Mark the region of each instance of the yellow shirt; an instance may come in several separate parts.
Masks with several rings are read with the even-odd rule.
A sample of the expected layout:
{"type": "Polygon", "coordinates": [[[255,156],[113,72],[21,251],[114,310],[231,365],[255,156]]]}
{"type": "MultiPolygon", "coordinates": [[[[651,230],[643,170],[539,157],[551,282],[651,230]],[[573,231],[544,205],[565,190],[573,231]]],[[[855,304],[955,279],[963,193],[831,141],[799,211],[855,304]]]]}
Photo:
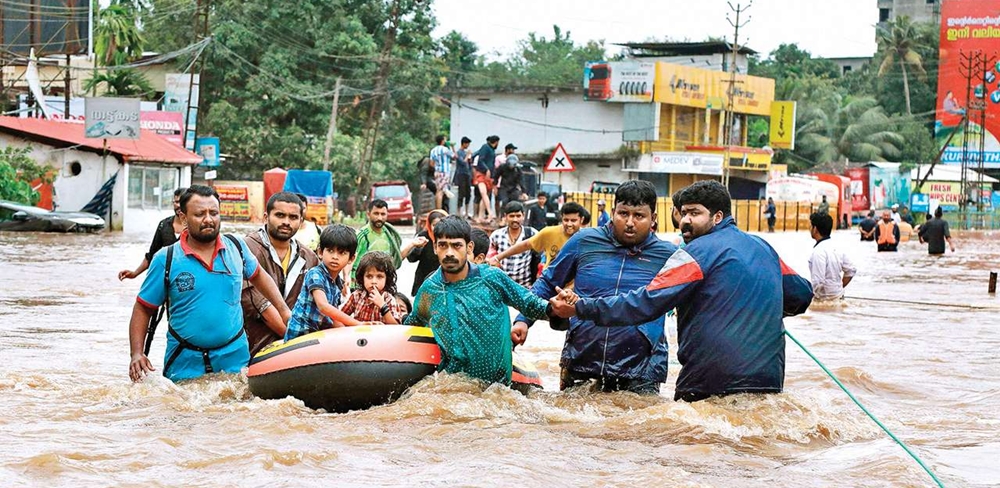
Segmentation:
{"type": "Polygon", "coordinates": [[[546,257],[545,267],[552,263],[558,253],[570,237],[565,234],[561,225],[556,225],[544,228],[528,240],[531,247],[535,252],[544,252],[546,257]]]}
{"type": "Polygon", "coordinates": [[[285,255],[281,260],[280,264],[285,274],[287,275],[289,265],[291,260],[292,250],[293,249],[289,248],[285,255]]]}

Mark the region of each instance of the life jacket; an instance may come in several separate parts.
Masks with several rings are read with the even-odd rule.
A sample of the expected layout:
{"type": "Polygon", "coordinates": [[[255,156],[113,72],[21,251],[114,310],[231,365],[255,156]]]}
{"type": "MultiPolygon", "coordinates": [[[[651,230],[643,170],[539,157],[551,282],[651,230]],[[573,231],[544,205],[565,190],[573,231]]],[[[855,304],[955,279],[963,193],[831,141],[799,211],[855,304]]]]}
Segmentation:
{"type": "Polygon", "coordinates": [[[886,244],[891,245],[896,243],[896,241],[893,230],[896,225],[894,221],[886,222],[882,219],[878,223],[879,232],[878,245],[886,244]]]}

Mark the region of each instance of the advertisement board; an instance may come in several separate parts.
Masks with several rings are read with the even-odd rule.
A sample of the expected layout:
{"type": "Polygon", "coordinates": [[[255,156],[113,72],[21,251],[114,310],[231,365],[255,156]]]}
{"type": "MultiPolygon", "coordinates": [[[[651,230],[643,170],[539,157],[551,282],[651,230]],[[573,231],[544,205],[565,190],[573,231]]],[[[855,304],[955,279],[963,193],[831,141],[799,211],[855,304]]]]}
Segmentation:
{"type": "Polygon", "coordinates": [[[85,137],[90,138],[113,139],[140,139],[140,100],[136,98],[97,97],[97,98],[85,98],[85,137]]]}
{"type": "Polygon", "coordinates": [[[718,155],[689,152],[654,152],[649,154],[641,154],[636,164],[636,168],[629,171],[655,173],[721,175],[723,171],[723,157],[718,155]]]}
{"type": "Polygon", "coordinates": [[[1000,118],[996,115],[1000,107],[1000,68],[995,59],[988,65],[981,79],[972,80],[972,100],[967,100],[968,90],[967,80],[960,66],[962,54],[980,52],[988,56],[995,56],[1000,37],[1000,0],[943,0],[941,7],[937,108],[935,135],[939,146],[943,146],[952,130],[957,131],[942,156],[942,162],[948,164],[962,164],[962,146],[967,137],[970,141],[970,158],[977,166],[980,134],[985,136],[984,164],[986,168],[1000,168],[1000,118]],[[981,111],[974,110],[977,106],[985,108],[987,114],[985,128],[981,131],[979,125],[981,111]],[[969,135],[964,132],[963,115],[968,112],[970,116],[969,135]]]}
{"type": "Polygon", "coordinates": [[[186,149],[194,150],[195,143],[194,136],[197,125],[197,117],[199,102],[199,91],[200,75],[193,75],[194,86],[192,87],[192,75],[183,73],[167,73],[165,77],[165,89],[163,103],[164,111],[181,113],[182,117],[188,109],[190,94],[191,106],[188,123],[188,133],[184,137],[186,149]]]}
{"type": "Polygon", "coordinates": [[[646,103],[652,102],[656,67],[655,63],[627,62],[612,62],[599,61],[586,63],[584,69],[584,99],[590,101],[646,103]]]}
{"type": "Polygon", "coordinates": [[[211,167],[216,167],[220,165],[220,141],[218,137],[202,137],[197,139],[194,152],[201,155],[204,159],[203,160],[202,166],[211,167]]]}
{"type": "Polygon", "coordinates": [[[223,220],[228,221],[250,221],[252,216],[247,187],[243,186],[221,185],[217,185],[213,187],[218,192],[220,201],[220,215],[223,220]]]}
{"type": "MultiPolygon", "coordinates": [[[[654,94],[653,99],[658,102],[676,105],[705,108],[711,103],[712,109],[717,110],[725,109],[729,99],[729,89],[732,74],[728,73],[662,62],[657,62],[654,94]]],[[[772,103],[774,98],[774,79],[743,75],[736,75],[736,82],[733,91],[733,110],[738,113],[770,116],[772,103]]]]}

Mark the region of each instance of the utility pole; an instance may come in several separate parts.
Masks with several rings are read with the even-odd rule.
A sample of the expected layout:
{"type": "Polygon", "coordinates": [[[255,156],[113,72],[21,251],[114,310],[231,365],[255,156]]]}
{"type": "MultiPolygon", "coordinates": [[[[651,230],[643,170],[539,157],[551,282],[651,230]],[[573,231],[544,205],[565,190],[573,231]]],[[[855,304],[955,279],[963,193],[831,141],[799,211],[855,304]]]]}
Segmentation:
{"type": "Polygon", "coordinates": [[[735,116],[734,105],[737,69],[736,63],[739,52],[739,29],[750,22],[749,16],[741,23],[740,16],[752,6],[752,0],[745,7],[738,3],[735,8],[731,2],[727,2],[730,8],[735,14],[735,20],[731,19],[727,13],[727,19],[734,29],[734,38],[731,48],[731,57],[728,69],[730,73],[727,90],[727,106],[724,118],[724,131],[723,138],[725,146],[724,153],[724,162],[723,185],[728,189],[730,177],[730,154],[733,141],[733,128],[735,116]]]}
{"type": "Polygon", "coordinates": [[[400,13],[399,0],[392,0],[389,18],[389,23],[379,61],[379,67],[376,77],[374,93],[374,97],[364,131],[364,147],[362,151],[357,184],[359,194],[367,194],[368,186],[370,179],[370,170],[374,156],[377,137],[381,116],[387,97],[387,80],[390,70],[391,53],[396,39],[400,13]]]}
{"type": "Polygon", "coordinates": [[[977,103],[980,109],[979,128],[980,128],[978,150],[978,159],[976,185],[975,191],[977,208],[977,212],[984,212],[984,206],[982,190],[985,182],[984,178],[985,170],[985,150],[987,107],[986,98],[989,97],[988,88],[991,82],[987,77],[997,58],[996,53],[989,55],[980,51],[980,58],[981,64],[979,70],[980,77],[979,80],[983,89],[981,93],[976,93],[977,103]]]}
{"type": "MultiPolygon", "coordinates": [[[[185,148],[193,151],[197,133],[196,128],[196,121],[199,103],[193,100],[196,88],[201,85],[207,54],[201,51],[201,58],[197,73],[193,68],[190,75],[183,135],[185,148]],[[189,132],[191,143],[190,148],[188,144],[189,132]]],[[[197,0],[196,8],[193,21],[195,28],[195,43],[208,37],[209,21],[209,0],[197,0]]],[[[200,100],[200,88],[198,92],[200,100]]]]}
{"type": "Polygon", "coordinates": [[[330,154],[334,136],[337,130],[337,120],[341,82],[341,77],[338,76],[335,83],[334,98],[332,105],[331,114],[324,150],[323,163],[323,170],[328,172],[330,163],[330,154]]]}
{"type": "Polygon", "coordinates": [[[975,52],[960,52],[959,66],[960,74],[967,80],[966,101],[966,113],[963,119],[963,131],[962,154],[960,177],[960,188],[961,196],[959,200],[959,209],[962,229],[967,227],[967,222],[969,178],[970,134],[972,111],[977,109],[979,102],[984,104],[984,100],[978,100],[974,97],[973,80],[981,80],[983,74],[979,73],[981,52],[976,50],[975,52]]]}
{"type": "Polygon", "coordinates": [[[67,122],[70,118],[71,84],[71,54],[65,54],[66,66],[64,84],[64,116],[67,122]]]}

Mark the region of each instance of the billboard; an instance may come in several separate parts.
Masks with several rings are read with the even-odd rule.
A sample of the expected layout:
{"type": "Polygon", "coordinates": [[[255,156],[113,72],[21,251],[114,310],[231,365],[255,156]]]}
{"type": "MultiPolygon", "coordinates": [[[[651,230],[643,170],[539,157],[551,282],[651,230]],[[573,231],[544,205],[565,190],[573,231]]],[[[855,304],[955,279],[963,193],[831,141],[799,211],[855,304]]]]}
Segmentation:
{"type": "Polygon", "coordinates": [[[3,49],[17,55],[27,57],[33,47],[37,57],[67,54],[87,54],[91,31],[90,0],[23,0],[0,2],[0,32],[2,36],[3,49]]]}
{"type": "Polygon", "coordinates": [[[632,102],[647,103],[652,101],[655,75],[655,63],[625,62],[599,62],[586,62],[584,70],[584,99],[589,101],[632,102]]]}
{"type": "MultiPolygon", "coordinates": [[[[153,131],[179,146],[183,146],[183,140],[182,135],[184,122],[182,113],[158,111],[156,102],[141,101],[140,124],[142,129],[153,131]]],[[[70,98],[70,108],[69,117],[65,117],[65,99],[61,96],[45,96],[42,103],[48,107],[48,111],[53,120],[83,123],[85,119],[85,98],[70,98]]],[[[26,94],[21,94],[18,98],[19,118],[39,116],[37,108],[33,110],[28,107],[26,94]]]]}
{"type": "MultiPolygon", "coordinates": [[[[713,110],[724,109],[729,99],[729,87],[732,74],[723,72],[662,62],[657,62],[654,95],[654,100],[663,103],[700,108],[706,108],[711,104],[713,110]]],[[[743,75],[736,75],[735,87],[732,91],[733,97],[733,110],[738,113],[770,116],[771,105],[774,98],[774,79],[743,75]]]]}
{"type": "Polygon", "coordinates": [[[215,185],[214,188],[219,193],[220,207],[220,216],[227,221],[250,221],[252,217],[248,189],[246,186],[227,185],[215,185]]]}
{"type": "Polygon", "coordinates": [[[140,100],[136,98],[92,97],[85,98],[85,137],[90,138],[115,139],[140,139],[140,100]]]}
{"type": "Polygon", "coordinates": [[[199,91],[200,75],[196,74],[192,78],[192,74],[178,73],[167,73],[165,79],[165,90],[163,102],[164,111],[181,113],[183,115],[188,110],[189,94],[192,101],[187,123],[187,132],[184,136],[185,147],[193,151],[195,147],[195,138],[199,100],[199,91]]]}
{"type": "Polygon", "coordinates": [[[948,164],[961,164],[963,143],[967,137],[970,141],[970,158],[978,166],[978,150],[981,133],[985,138],[985,168],[1000,168],[1000,119],[996,115],[1000,110],[1000,66],[995,61],[987,66],[982,78],[973,80],[972,101],[967,100],[967,82],[960,65],[962,55],[979,51],[988,56],[995,55],[1000,37],[1000,0],[943,0],[941,12],[937,105],[935,136],[941,147],[953,129],[957,131],[942,156],[942,162],[948,164]],[[979,127],[981,111],[975,110],[976,106],[985,108],[987,115],[984,129],[979,127]],[[968,111],[970,116],[969,134],[965,134],[961,118],[968,111]]]}

